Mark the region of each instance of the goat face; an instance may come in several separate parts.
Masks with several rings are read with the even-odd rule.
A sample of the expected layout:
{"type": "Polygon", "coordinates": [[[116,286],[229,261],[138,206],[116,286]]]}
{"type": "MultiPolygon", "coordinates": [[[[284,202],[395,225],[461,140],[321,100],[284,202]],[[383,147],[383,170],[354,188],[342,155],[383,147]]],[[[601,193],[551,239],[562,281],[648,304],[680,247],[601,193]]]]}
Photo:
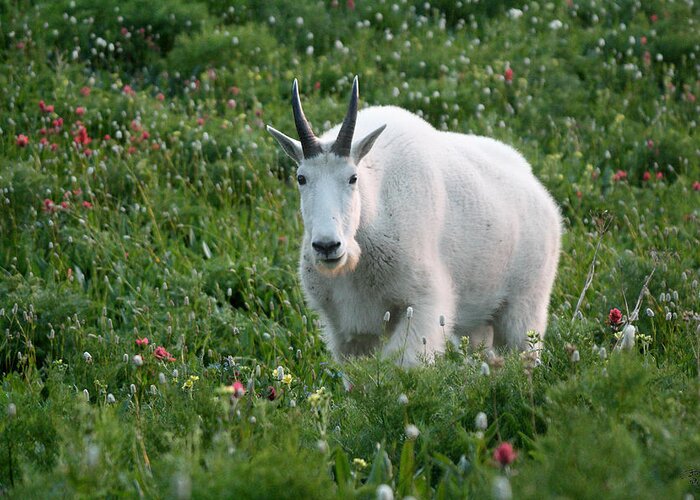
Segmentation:
{"type": "Polygon", "coordinates": [[[360,256],[360,248],[354,237],[360,224],[361,206],[360,190],[362,183],[362,177],[357,166],[370,149],[385,127],[380,127],[353,144],[353,135],[357,117],[359,93],[357,76],[355,77],[348,112],[339,130],[337,138],[332,144],[322,144],[314,134],[304,115],[300,102],[296,79],[292,88],[292,104],[296,127],[301,140],[297,141],[269,126],[268,130],[292,159],[298,164],[297,179],[301,195],[301,209],[305,230],[304,246],[303,250],[305,259],[313,263],[319,272],[328,276],[336,276],[355,269],[360,256]]]}

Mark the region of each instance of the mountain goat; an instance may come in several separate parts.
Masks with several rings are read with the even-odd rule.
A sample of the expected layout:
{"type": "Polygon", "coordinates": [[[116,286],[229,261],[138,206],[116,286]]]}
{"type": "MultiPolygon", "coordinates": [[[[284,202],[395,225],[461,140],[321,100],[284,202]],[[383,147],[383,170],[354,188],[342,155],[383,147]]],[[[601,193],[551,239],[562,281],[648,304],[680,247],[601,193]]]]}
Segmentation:
{"type": "Polygon", "coordinates": [[[292,88],[292,106],[299,142],[268,126],[268,130],[298,166],[296,179],[300,190],[304,232],[299,269],[302,286],[310,306],[320,314],[327,346],[337,360],[378,350],[387,356],[395,355],[400,364],[410,366],[445,350],[446,341],[469,335],[473,345],[481,343],[515,349],[526,349],[528,329],[545,334],[549,300],[560,251],[561,223],[558,207],[517,150],[491,138],[439,131],[414,114],[394,106],[375,106],[358,112],[358,80],[354,79],[349,108],[343,123],[317,138],[303,114],[296,79],[292,88]]]}

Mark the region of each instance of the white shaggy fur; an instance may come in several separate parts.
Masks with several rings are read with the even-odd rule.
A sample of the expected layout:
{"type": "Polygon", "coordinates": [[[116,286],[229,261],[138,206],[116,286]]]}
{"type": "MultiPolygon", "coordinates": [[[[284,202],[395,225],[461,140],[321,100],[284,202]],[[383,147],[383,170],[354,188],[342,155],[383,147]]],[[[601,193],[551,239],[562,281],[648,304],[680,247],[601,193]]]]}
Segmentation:
{"type": "Polygon", "coordinates": [[[359,111],[350,158],[341,158],[329,150],[338,133],[338,125],[319,138],[324,152],[304,160],[299,143],[272,129],[272,133],[299,165],[298,174],[304,176],[300,191],[305,230],[300,262],[300,277],[309,304],[321,316],[327,345],[337,360],[378,350],[407,366],[445,350],[445,342],[467,334],[474,345],[481,344],[523,349],[527,346],[526,332],[531,328],[545,336],[549,298],[559,259],[561,222],[558,208],[522,156],[511,147],[490,138],[438,131],[416,115],[397,107],[381,106],[359,111]],[[312,245],[316,240],[342,243],[332,260],[324,259],[312,245]],[[385,311],[392,313],[389,323],[383,324],[385,311]],[[414,314],[409,320],[405,311],[411,306],[414,314]],[[357,175],[357,183],[348,182],[353,174],[357,175]],[[441,314],[446,320],[444,328],[439,323],[441,314]],[[376,130],[386,123],[384,133],[376,130]]]}

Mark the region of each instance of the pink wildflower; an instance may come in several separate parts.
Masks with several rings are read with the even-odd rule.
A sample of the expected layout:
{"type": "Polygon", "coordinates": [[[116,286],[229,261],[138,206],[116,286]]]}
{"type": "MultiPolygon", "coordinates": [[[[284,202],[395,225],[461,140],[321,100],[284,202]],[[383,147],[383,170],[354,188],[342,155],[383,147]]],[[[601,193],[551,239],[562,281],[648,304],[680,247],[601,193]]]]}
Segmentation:
{"type": "Polygon", "coordinates": [[[511,444],[507,442],[503,442],[495,449],[493,455],[493,459],[499,464],[504,467],[509,465],[513,463],[517,457],[517,453],[511,444]]]}
{"type": "Polygon", "coordinates": [[[158,346],[154,351],[154,355],[157,359],[162,360],[173,362],[177,360],[164,348],[165,347],[160,346],[158,346]]]}
{"type": "Polygon", "coordinates": [[[29,137],[23,134],[19,134],[16,138],[16,145],[21,148],[22,148],[26,147],[29,143],[29,137]]]}
{"type": "Polygon", "coordinates": [[[622,318],[622,314],[620,310],[616,308],[610,309],[608,321],[609,319],[609,324],[614,327],[616,326],[621,322],[622,318]]]}

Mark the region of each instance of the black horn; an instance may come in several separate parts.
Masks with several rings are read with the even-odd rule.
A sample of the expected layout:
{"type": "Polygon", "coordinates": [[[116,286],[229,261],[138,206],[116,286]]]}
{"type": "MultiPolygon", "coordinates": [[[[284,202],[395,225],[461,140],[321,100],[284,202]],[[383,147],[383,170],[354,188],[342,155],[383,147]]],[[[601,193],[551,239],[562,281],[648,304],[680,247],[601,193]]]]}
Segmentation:
{"type": "Polygon", "coordinates": [[[294,119],[299,138],[302,148],[304,158],[309,158],[317,155],[321,153],[322,149],[319,141],[312,130],[306,118],[302,109],[300,100],[297,80],[295,79],[293,83],[292,92],[292,103],[294,119]]]}
{"type": "Polygon", "coordinates": [[[358,109],[359,91],[358,77],[355,76],[353,83],[348,111],[342,124],[336,140],[330,150],[337,155],[343,157],[350,157],[352,143],[356,122],[358,109]]]}

